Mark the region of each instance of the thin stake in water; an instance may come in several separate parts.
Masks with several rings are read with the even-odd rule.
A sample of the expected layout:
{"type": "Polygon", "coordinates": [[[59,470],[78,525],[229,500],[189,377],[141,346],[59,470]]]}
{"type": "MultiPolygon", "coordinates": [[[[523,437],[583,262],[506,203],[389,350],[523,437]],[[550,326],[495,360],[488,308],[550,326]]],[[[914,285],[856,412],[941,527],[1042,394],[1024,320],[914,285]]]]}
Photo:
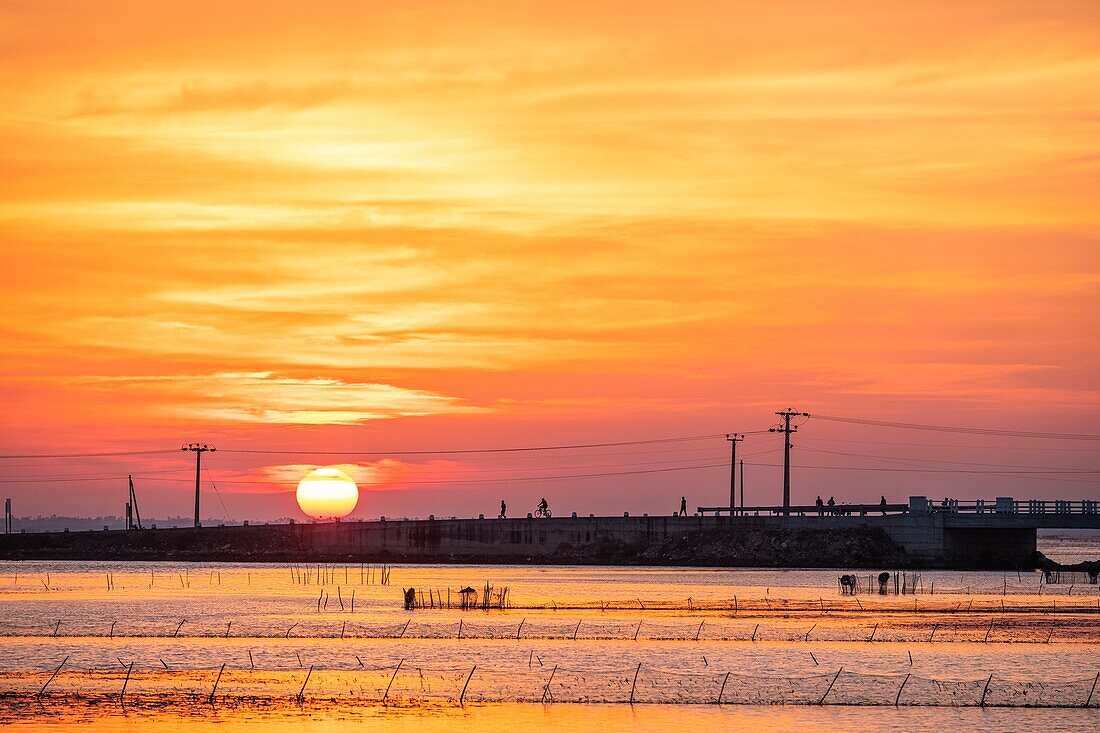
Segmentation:
{"type": "Polygon", "coordinates": [[[296,697],[297,702],[300,706],[304,701],[304,691],[314,668],[312,664],[300,690],[300,691],[296,697]]]}
{"type": "Polygon", "coordinates": [[[222,675],[227,664],[223,663],[216,679],[211,693],[208,699],[208,703],[212,706],[214,705],[216,691],[222,675]]]}
{"type": "Polygon", "coordinates": [[[134,663],[131,662],[128,669],[120,695],[119,701],[120,705],[124,705],[124,696],[133,667],[134,663]]]}
{"type": "Polygon", "coordinates": [[[67,655],[63,660],[58,667],[42,687],[37,696],[39,698],[45,693],[46,689],[60,671],[69,658],[67,655]]]}
{"type": "Polygon", "coordinates": [[[386,703],[390,689],[393,683],[405,660],[402,658],[396,668],[386,689],[381,701],[383,705],[386,703]]]}

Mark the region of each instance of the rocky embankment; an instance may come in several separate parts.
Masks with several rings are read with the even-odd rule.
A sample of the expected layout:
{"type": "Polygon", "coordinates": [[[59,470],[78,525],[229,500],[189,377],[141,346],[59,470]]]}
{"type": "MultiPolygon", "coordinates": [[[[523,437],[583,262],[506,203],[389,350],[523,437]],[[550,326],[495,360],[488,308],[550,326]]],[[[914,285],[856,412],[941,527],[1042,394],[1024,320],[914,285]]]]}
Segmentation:
{"type": "Polygon", "coordinates": [[[272,562],[300,559],[305,554],[299,537],[284,526],[190,528],[133,531],[41,533],[0,536],[0,558],[12,560],[32,559],[39,560],[139,560],[161,561],[272,562]]]}

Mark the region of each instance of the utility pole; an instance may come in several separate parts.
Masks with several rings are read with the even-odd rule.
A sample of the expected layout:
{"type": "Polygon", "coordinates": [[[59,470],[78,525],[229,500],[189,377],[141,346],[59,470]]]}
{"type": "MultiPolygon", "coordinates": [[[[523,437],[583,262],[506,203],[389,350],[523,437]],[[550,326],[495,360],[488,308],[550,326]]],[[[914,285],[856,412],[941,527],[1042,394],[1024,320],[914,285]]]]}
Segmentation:
{"type": "Polygon", "coordinates": [[[181,451],[193,451],[196,455],[195,494],[195,508],[194,525],[197,529],[200,525],[200,485],[201,455],[205,452],[216,452],[216,447],[205,444],[189,443],[181,447],[181,451]]]}
{"type": "Polygon", "coordinates": [[[737,463],[736,458],[736,447],[737,443],[743,441],[745,437],[744,434],[731,433],[733,434],[726,434],[726,439],[731,445],[730,490],[730,518],[732,519],[736,505],[735,482],[735,471],[737,463]]]}
{"type": "Polygon", "coordinates": [[[143,529],[140,518],[140,513],[136,498],[136,494],[132,478],[132,474],[128,476],[129,488],[129,500],[128,507],[130,507],[130,512],[131,516],[128,529],[143,529]]]}
{"type": "Polygon", "coordinates": [[[790,437],[793,432],[797,432],[797,426],[791,426],[791,418],[798,416],[808,417],[809,413],[793,411],[790,407],[785,410],[774,413],[783,419],[783,424],[769,429],[769,432],[784,433],[784,468],[783,501],[784,515],[789,516],[790,500],[790,450],[791,446],[790,437]]]}

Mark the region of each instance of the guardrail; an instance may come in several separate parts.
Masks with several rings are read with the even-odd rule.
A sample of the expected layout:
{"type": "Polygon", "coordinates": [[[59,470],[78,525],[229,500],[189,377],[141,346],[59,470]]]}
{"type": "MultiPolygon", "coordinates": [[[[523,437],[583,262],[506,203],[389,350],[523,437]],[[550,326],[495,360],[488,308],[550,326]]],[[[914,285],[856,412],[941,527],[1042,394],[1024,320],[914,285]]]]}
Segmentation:
{"type": "MultiPolygon", "coordinates": [[[[1100,514],[1100,500],[1058,500],[1038,499],[1018,500],[1002,497],[995,500],[984,500],[962,501],[955,499],[945,499],[937,503],[924,497],[912,497],[909,504],[850,504],[844,503],[832,505],[754,506],[733,508],[733,516],[760,515],[830,516],[949,513],[982,514],[1078,514],[1093,515],[1100,514]]],[[[696,512],[700,514],[730,514],[731,508],[727,506],[696,507],[696,512]]]]}

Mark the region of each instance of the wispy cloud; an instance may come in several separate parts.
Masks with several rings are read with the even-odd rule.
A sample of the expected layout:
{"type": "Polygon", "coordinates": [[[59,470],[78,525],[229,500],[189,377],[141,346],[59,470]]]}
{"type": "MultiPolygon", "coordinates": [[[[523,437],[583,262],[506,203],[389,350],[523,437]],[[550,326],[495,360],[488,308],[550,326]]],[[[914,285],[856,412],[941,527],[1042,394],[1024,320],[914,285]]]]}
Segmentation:
{"type": "Polygon", "coordinates": [[[277,375],[270,372],[253,373],[222,373],[209,375],[134,377],[92,377],[75,380],[80,387],[99,390],[135,391],[149,395],[167,407],[167,411],[178,416],[216,422],[269,423],[311,425],[348,425],[373,420],[432,415],[482,412],[485,408],[463,404],[458,399],[421,390],[407,389],[385,384],[349,383],[329,378],[302,379],[277,375]]]}

